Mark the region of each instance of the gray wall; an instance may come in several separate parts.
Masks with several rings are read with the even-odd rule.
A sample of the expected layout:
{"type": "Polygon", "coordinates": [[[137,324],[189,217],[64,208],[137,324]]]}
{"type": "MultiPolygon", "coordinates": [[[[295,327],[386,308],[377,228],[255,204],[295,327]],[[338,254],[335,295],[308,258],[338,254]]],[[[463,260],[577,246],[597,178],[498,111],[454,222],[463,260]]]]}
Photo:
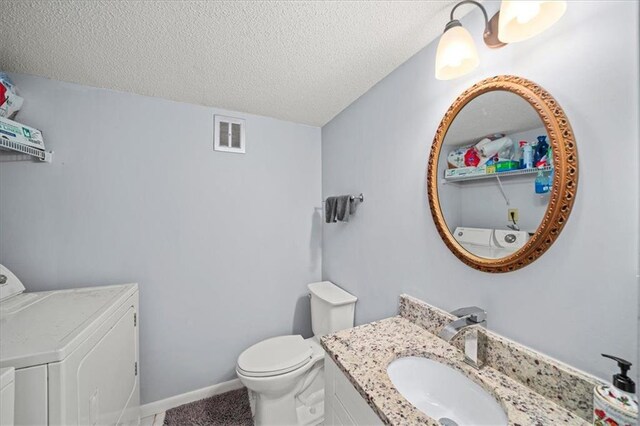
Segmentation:
{"type": "Polygon", "coordinates": [[[141,298],[140,328],[142,401],[149,402],[234,378],[234,364],[241,350],[269,336],[299,332],[311,335],[305,284],[321,279],[321,220],[315,209],[321,205],[321,154],[320,129],[259,116],[229,113],[246,119],[247,155],[213,152],[213,115],[224,111],[141,96],[79,86],[23,75],[12,75],[26,100],[18,119],[44,131],[46,145],[55,151],[53,164],[26,162],[0,163],[0,261],[18,275],[30,291],[131,282],[139,282],[141,298]]]}
{"type": "MultiPolygon", "coordinates": [[[[638,2],[569,2],[567,13],[554,27],[533,39],[493,51],[481,44],[482,23],[479,11],[472,12],[462,22],[475,38],[482,65],[471,74],[452,81],[436,81],[434,75],[435,41],[409,60],[323,127],[323,195],[364,192],[365,202],[348,224],[325,225],[323,245],[323,278],[331,280],[358,296],[357,324],[396,314],[398,294],[405,292],[447,309],[474,304],[488,309],[490,329],[605,379],[617,368],[600,357],[602,351],[634,359],[637,349],[638,187],[638,2]],[[498,74],[516,74],[537,82],[555,97],[568,115],[577,139],[580,164],[579,191],[571,218],[556,243],[537,261],[522,270],[506,274],[486,274],[467,267],[452,255],[438,236],[428,208],[425,182],[427,157],[436,128],[450,103],[467,87],[481,79],[498,74]]],[[[490,13],[498,11],[498,2],[487,2],[490,13]]]]}

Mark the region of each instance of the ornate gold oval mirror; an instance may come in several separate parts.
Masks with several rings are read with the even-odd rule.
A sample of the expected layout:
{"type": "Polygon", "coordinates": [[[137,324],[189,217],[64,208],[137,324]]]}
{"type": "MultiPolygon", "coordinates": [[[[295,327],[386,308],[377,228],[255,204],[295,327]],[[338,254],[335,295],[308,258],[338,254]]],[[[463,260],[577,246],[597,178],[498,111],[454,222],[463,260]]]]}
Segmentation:
{"type": "Polygon", "coordinates": [[[576,146],[571,126],[562,109],[551,95],[535,83],[516,76],[497,76],[479,82],[462,93],[447,110],[436,132],[429,157],[427,185],[431,212],[439,234],[452,252],[467,265],[486,272],[508,272],[524,267],[538,258],[553,244],[567,220],[573,205],[578,183],[578,162],[576,146]]]}

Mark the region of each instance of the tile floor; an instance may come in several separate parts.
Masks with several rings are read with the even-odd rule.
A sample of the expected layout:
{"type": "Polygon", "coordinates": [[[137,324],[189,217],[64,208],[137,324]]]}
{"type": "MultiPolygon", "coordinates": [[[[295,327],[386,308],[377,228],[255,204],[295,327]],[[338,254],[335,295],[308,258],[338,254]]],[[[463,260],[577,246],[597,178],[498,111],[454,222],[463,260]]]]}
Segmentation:
{"type": "Polygon", "coordinates": [[[164,424],[165,412],[146,417],[141,419],[140,426],[161,426],[164,424]]]}

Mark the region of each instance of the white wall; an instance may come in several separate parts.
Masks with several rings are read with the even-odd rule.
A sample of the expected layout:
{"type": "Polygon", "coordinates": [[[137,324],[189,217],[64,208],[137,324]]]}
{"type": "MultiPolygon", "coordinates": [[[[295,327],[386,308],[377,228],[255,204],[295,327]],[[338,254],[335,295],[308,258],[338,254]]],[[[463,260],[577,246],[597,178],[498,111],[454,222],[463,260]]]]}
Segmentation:
{"type": "Polygon", "coordinates": [[[250,345],[269,336],[299,332],[311,336],[306,284],[321,277],[321,218],[313,208],[321,205],[321,156],[320,129],[259,116],[232,113],[199,106],[57,82],[24,75],[12,75],[26,100],[18,119],[43,130],[47,147],[56,151],[52,165],[28,162],[0,163],[0,261],[18,275],[30,291],[131,282],[140,283],[140,320],[142,401],[149,402],[235,378],[234,366],[239,353],[250,345]],[[246,118],[247,155],[213,152],[213,114],[222,113],[246,118]]]}
{"type": "MultiPolygon", "coordinates": [[[[448,310],[474,304],[488,309],[490,329],[603,378],[609,378],[616,366],[600,357],[603,351],[634,360],[637,348],[638,196],[638,2],[569,2],[567,13],[555,26],[533,39],[493,51],[481,44],[482,20],[478,10],[461,21],[475,37],[482,65],[471,74],[452,81],[436,81],[434,75],[435,41],[409,60],[323,127],[323,195],[364,192],[365,202],[348,224],[324,225],[323,278],[332,280],[359,297],[356,322],[361,323],[396,314],[398,294],[406,292],[448,310]],[[438,124],[452,101],[466,88],[484,78],[499,74],[516,74],[532,80],[548,90],[564,108],[575,133],[579,152],[580,181],[573,213],[558,240],[540,259],[522,270],[506,274],[487,274],[467,267],[454,257],[438,236],[428,208],[425,179],[429,149],[438,124]]],[[[486,3],[491,14],[498,10],[498,2],[486,3]]]]}

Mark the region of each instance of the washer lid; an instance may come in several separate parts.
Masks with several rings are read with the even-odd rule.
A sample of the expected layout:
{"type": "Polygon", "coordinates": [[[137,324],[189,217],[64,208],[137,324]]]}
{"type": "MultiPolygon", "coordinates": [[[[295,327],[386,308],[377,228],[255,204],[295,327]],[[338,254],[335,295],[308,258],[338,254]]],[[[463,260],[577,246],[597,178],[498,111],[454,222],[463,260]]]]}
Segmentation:
{"type": "Polygon", "coordinates": [[[20,368],[61,361],[97,330],[121,306],[138,291],[137,284],[126,284],[97,287],[19,294],[0,302],[0,368],[9,367],[20,368]]]}
{"type": "Polygon", "coordinates": [[[477,246],[490,247],[491,245],[491,238],[493,233],[493,229],[478,228],[464,227],[457,227],[454,232],[454,237],[460,245],[468,244],[472,244],[477,246]]]}
{"type": "Polygon", "coordinates": [[[269,376],[283,374],[296,369],[310,361],[312,353],[311,346],[299,335],[289,335],[270,338],[254,345],[242,352],[238,359],[238,367],[241,373],[251,376],[269,376]]]}

